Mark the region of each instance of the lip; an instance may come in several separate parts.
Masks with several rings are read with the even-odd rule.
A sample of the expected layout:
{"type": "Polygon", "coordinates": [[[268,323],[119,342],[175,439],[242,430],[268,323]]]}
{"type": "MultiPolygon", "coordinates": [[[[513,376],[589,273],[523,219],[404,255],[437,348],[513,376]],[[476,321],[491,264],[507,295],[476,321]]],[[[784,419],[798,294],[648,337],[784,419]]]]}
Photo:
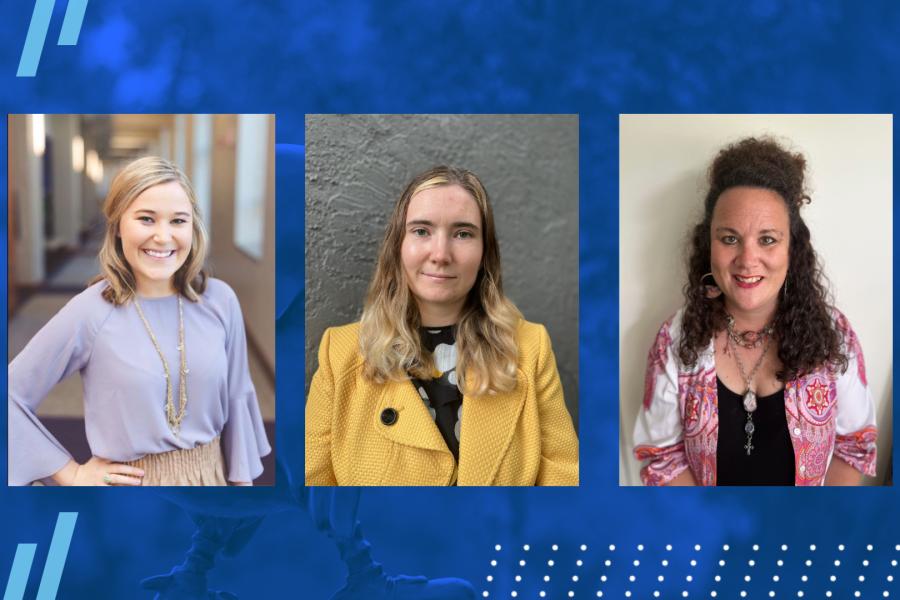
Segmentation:
{"type": "Polygon", "coordinates": [[[751,289],[757,287],[764,281],[765,277],[758,275],[733,275],[732,277],[737,286],[744,289],[751,289]],[[749,279],[753,279],[758,278],[756,281],[746,281],[749,279]]]}
{"type": "Polygon", "coordinates": [[[177,255],[177,249],[165,249],[141,248],[141,253],[146,257],[152,260],[161,261],[169,260],[177,255]],[[168,253],[165,255],[161,255],[161,253],[168,253]],[[156,254],[150,254],[152,253],[158,253],[156,254]]]}
{"type": "Polygon", "coordinates": [[[448,281],[456,278],[456,276],[442,274],[421,272],[423,273],[420,274],[424,277],[433,281],[440,282],[448,281]]]}

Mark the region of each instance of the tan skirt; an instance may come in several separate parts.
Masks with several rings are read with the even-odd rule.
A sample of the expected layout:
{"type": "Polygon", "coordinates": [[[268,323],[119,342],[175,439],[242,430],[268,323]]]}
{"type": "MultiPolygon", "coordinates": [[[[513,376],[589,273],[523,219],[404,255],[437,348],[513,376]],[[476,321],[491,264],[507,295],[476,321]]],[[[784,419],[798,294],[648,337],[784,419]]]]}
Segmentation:
{"type": "Polygon", "coordinates": [[[140,468],[145,472],[142,482],[142,486],[227,486],[227,481],[224,474],[224,463],[219,436],[209,443],[189,449],[179,449],[162,453],[147,455],[137,460],[123,463],[140,468]]]}

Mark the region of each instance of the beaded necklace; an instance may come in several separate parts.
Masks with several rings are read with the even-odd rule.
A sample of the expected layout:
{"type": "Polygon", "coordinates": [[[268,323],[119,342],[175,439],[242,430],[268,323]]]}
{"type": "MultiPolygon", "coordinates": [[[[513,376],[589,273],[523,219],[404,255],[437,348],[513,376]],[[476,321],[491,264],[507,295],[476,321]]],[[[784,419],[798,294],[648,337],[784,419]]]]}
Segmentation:
{"type": "Polygon", "coordinates": [[[178,348],[180,359],[179,406],[177,413],[174,406],[170,371],[164,354],[150,325],[143,312],[136,295],[134,299],[135,306],[144,326],[163,365],[166,382],[166,403],[165,408],[167,421],[173,433],[177,436],[186,411],[187,400],[186,377],[189,372],[186,362],[186,357],[182,300],[180,293],[177,299],[178,304],[179,334],[178,348]]]}

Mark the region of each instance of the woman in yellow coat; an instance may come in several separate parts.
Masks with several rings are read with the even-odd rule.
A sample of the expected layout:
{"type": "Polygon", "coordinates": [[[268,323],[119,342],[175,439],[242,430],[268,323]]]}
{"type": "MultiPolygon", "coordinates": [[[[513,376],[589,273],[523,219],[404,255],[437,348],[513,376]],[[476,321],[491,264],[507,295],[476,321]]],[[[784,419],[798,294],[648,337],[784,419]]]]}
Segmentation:
{"type": "Polygon", "coordinates": [[[566,406],[548,334],[543,326],[527,322],[502,290],[500,253],[487,192],[473,172],[449,167],[436,167],[412,179],[401,196],[390,219],[360,322],[326,330],[319,348],[319,366],[313,378],[306,407],[306,485],[578,485],[578,441],[566,406]]]}

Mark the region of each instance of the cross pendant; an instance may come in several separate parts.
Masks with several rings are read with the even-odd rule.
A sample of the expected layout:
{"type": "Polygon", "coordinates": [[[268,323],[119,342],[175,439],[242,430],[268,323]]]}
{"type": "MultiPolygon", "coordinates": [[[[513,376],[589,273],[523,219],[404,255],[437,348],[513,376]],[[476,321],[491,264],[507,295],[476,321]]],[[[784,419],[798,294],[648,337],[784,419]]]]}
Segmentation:
{"type": "Polygon", "coordinates": [[[752,455],[751,454],[752,449],[754,449],[754,446],[752,445],[750,440],[748,440],[744,447],[748,456],[752,455]]]}

